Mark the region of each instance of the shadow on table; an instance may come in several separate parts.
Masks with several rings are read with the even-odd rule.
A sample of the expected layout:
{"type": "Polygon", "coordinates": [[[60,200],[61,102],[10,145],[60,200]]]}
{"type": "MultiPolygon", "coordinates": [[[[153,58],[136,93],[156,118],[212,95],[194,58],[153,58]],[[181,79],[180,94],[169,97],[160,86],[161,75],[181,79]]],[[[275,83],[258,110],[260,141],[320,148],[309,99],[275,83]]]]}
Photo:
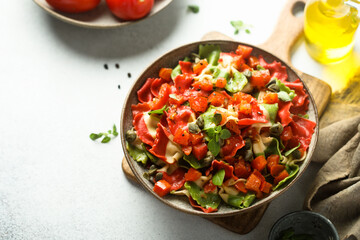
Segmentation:
{"type": "Polygon", "coordinates": [[[163,40],[167,38],[176,27],[180,14],[178,1],[173,1],[170,5],[157,14],[146,20],[137,23],[124,26],[119,28],[109,29],[89,29],[76,26],[63,22],[47,14],[46,22],[48,23],[49,31],[54,33],[59,41],[74,51],[84,55],[95,58],[105,58],[109,59],[136,55],[141,54],[159,45],[163,40]]]}

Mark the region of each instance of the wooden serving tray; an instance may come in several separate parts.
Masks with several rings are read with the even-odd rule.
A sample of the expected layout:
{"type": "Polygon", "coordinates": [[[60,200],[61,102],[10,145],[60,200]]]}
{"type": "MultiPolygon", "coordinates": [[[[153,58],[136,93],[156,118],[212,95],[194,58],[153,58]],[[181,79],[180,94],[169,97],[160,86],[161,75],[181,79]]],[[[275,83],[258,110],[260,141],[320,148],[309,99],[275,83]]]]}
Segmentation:
{"type": "MultiPolygon", "coordinates": [[[[314,98],[318,111],[319,116],[321,116],[325,109],[330,99],[331,93],[331,87],[323,81],[300,71],[294,68],[291,64],[290,54],[293,46],[303,32],[303,18],[295,17],[293,13],[294,9],[305,5],[305,0],[289,0],[282,12],[276,28],[274,32],[271,36],[265,43],[260,45],[259,47],[273,54],[287,63],[294,69],[310,90],[314,98]]],[[[214,223],[231,231],[241,234],[245,234],[254,229],[261,219],[269,204],[265,204],[260,207],[253,210],[253,211],[228,217],[206,217],[206,219],[214,223]]],[[[218,32],[210,32],[203,36],[202,40],[234,40],[229,37],[218,32]]],[[[126,176],[132,181],[137,182],[136,178],[129,166],[125,158],[122,160],[122,168],[126,176]]]]}

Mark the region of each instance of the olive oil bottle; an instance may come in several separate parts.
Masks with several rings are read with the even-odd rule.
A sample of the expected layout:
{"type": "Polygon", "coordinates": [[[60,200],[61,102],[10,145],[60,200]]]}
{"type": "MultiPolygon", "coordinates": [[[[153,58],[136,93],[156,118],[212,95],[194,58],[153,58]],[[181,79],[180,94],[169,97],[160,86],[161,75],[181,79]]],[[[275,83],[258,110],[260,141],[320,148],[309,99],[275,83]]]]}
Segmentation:
{"type": "Polygon", "coordinates": [[[306,5],[304,15],[305,22],[304,23],[304,29],[306,45],[307,50],[314,59],[322,63],[330,63],[338,61],[349,55],[354,45],[354,36],[360,21],[357,9],[346,2],[353,2],[360,3],[359,0],[309,0],[306,5]]]}

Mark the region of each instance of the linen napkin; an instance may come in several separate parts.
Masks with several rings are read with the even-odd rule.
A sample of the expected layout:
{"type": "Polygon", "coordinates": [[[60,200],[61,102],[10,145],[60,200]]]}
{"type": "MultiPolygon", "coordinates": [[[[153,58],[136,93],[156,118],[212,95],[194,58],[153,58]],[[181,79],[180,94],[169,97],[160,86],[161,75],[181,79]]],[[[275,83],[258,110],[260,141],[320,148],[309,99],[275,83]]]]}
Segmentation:
{"type": "Polygon", "coordinates": [[[325,216],[332,221],[336,228],[341,239],[355,240],[360,238],[360,115],[349,119],[339,121],[328,126],[320,130],[318,144],[312,158],[314,162],[324,163],[314,180],[313,184],[304,203],[304,208],[317,212],[325,216]]]}

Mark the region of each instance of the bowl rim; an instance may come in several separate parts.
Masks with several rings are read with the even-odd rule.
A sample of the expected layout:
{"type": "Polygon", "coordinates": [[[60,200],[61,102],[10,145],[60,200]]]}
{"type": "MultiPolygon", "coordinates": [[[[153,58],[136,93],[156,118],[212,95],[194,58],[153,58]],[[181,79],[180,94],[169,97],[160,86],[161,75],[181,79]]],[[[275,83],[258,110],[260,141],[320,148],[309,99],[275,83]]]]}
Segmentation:
{"type": "Polygon", "coordinates": [[[327,218],[323,215],[319,213],[308,210],[298,210],[300,211],[296,211],[288,213],[282,216],[274,223],[269,232],[268,239],[270,239],[271,235],[275,230],[275,229],[281,222],[285,221],[289,218],[293,216],[299,215],[303,215],[314,216],[318,217],[329,226],[335,235],[336,239],[333,240],[338,240],[340,239],[337,231],[333,223],[327,218]]]}
{"type": "Polygon", "coordinates": [[[157,58],[146,67],[145,69],[133,83],[126,96],[125,101],[124,101],[120,118],[120,124],[121,142],[124,153],[124,156],[139,183],[143,187],[159,200],[171,207],[190,214],[205,217],[226,217],[240,214],[251,211],[270,203],[273,200],[288,190],[301,176],[305,171],[311,161],[311,157],[317,143],[319,131],[319,121],[317,108],[313,96],[305,82],[301,78],[296,70],[295,70],[288,64],[280,58],[264,49],[250,44],[241,42],[234,40],[204,40],[188,43],[180,46],[169,51],[157,58]],[[284,187],[276,191],[276,194],[271,194],[263,199],[259,202],[256,202],[252,205],[246,208],[240,209],[234,209],[233,211],[225,212],[218,212],[207,213],[191,208],[191,210],[176,205],[167,200],[166,197],[159,197],[145,182],[146,180],[136,170],[134,164],[138,164],[129,155],[126,149],[124,125],[124,117],[126,113],[126,106],[137,83],[142,80],[147,71],[155,66],[158,61],[167,56],[184,48],[195,45],[199,46],[201,44],[242,44],[262,51],[270,55],[272,59],[277,61],[288,70],[292,71],[295,75],[302,83],[310,100],[309,102],[313,109],[316,125],[312,136],[311,143],[314,147],[308,150],[306,158],[301,165],[303,169],[284,187]]]}

